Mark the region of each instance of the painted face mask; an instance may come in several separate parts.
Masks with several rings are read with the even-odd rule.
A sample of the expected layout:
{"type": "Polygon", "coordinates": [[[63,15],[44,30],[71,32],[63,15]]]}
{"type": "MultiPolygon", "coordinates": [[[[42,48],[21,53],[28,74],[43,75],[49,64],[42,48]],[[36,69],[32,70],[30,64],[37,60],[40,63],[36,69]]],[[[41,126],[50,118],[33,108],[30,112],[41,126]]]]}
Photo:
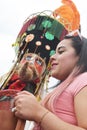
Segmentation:
{"type": "Polygon", "coordinates": [[[19,70],[19,77],[20,77],[22,81],[32,81],[37,79],[40,78],[40,77],[44,72],[46,68],[45,60],[41,58],[41,57],[36,54],[32,53],[27,53],[29,54],[25,54],[20,63],[21,65],[20,69],[19,70]]]}

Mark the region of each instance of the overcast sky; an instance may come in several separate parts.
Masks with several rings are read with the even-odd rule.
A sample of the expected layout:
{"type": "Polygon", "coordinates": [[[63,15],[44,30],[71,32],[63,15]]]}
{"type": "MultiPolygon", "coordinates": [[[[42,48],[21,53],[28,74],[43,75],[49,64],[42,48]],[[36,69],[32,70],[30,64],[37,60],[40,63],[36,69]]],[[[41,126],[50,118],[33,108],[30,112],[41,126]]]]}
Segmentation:
{"type": "MultiPolygon", "coordinates": [[[[8,71],[10,67],[11,67],[13,63],[12,62],[15,56],[14,50],[13,49],[11,45],[14,43],[19,32],[25,19],[30,15],[34,13],[39,12],[45,10],[50,10],[52,11],[59,7],[61,4],[61,0],[0,0],[0,75],[1,75],[8,71]]],[[[80,13],[81,21],[82,34],[85,36],[87,36],[87,7],[86,0],[73,0],[73,1],[77,7],[80,13]]]]}

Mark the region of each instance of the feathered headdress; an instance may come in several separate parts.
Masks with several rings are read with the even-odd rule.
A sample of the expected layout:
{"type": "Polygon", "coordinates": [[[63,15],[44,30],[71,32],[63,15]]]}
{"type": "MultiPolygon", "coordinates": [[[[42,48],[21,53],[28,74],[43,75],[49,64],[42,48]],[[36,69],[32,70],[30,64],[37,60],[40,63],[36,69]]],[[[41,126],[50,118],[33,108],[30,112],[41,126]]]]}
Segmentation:
{"type": "Polygon", "coordinates": [[[65,28],[69,31],[72,31],[78,29],[79,31],[80,27],[80,15],[78,10],[77,9],[77,8],[74,3],[70,0],[62,0],[63,5],[56,9],[53,13],[54,17],[61,23],[63,24],[65,28]]]}
{"type": "Polygon", "coordinates": [[[53,11],[45,11],[37,13],[31,15],[25,20],[21,29],[19,33],[18,34],[16,41],[13,45],[16,49],[17,58],[19,59],[19,62],[26,52],[38,54],[40,56],[46,61],[47,69],[48,71],[49,65],[49,60],[51,55],[55,53],[55,51],[56,47],[61,40],[70,32],[74,30],[79,29],[80,25],[80,16],[78,11],[74,3],[70,0],[62,0],[63,5],[58,8],[52,12],[53,11]],[[49,13],[51,14],[48,14],[49,13]]]}

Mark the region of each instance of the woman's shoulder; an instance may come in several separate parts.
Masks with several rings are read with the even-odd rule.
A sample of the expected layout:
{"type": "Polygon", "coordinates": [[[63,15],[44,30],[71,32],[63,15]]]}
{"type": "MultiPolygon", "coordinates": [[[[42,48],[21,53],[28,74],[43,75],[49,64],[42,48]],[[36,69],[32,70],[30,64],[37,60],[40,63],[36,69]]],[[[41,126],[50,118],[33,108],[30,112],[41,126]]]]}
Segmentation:
{"type": "Polygon", "coordinates": [[[83,72],[85,73],[81,73],[81,74],[77,76],[77,80],[79,78],[87,78],[87,72],[83,72]]]}
{"type": "Polygon", "coordinates": [[[71,92],[75,95],[83,88],[87,86],[87,72],[85,72],[77,76],[71,84],[69,88],[71,92]]]}

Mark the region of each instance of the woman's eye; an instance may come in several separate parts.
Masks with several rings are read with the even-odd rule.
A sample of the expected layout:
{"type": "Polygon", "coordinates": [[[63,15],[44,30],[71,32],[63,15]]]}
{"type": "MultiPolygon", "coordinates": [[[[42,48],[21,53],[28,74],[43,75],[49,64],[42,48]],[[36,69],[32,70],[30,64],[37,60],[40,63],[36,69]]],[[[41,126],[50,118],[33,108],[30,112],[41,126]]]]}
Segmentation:
{"type": "Polygon", "coordinates": [[[59,50],[58,53],[61,54],[65,51],[63,50],[59,50]]]}

